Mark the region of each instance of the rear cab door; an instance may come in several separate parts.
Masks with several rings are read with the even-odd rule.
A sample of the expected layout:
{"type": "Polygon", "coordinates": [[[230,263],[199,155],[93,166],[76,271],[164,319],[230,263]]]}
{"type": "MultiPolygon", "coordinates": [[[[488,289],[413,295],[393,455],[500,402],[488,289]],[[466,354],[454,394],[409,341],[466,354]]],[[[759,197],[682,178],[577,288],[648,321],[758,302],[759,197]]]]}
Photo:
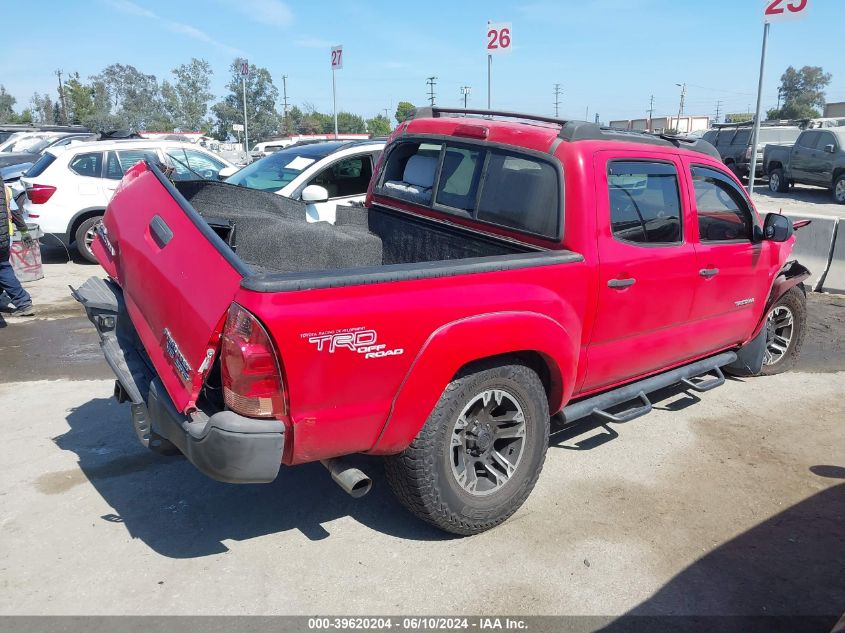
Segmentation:
{"type": "Polygon", "coordinates": [[[598,308],[588,353],[588,369],[583,391],[595,390],[681,362],[695,354],[697,344],[682,332],[690,318],[697,268],[694,236],[686,207],[686,179],[682,177],[684,167],[678,155],[666,152],[597,151],[594,156],[599,267],[598,308]]]}
{"type": "Polygon", "coordinates": [[[721,167],[705,161],[698,162],[695,158],[684,157],[685,172],[691,183],[689,205],[693,211],[697,271],[693,278],[694,296],[691,319],[697,324],[694,335],[702,352],[711,352],[745,342],[754,330],[777,268],[771,242],[761,240],[760,220],[744,189],[735,178],[721,167]]]}

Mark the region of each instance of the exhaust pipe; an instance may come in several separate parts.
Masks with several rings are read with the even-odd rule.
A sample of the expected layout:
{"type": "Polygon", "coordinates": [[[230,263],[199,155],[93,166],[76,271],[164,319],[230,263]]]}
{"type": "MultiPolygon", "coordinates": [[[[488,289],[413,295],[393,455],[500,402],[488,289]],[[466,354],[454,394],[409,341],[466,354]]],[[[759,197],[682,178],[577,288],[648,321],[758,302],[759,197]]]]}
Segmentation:
{"type": "Polygon", "coordinates": [[[333,480],[347,493],[354,498],[360,498],[367,494],[372,488],[372,481],[367,475],[357,468],[353,467],[343,458],[330,458],[332,459],[321,460],[322,465],[329,471],[333,480]]]}

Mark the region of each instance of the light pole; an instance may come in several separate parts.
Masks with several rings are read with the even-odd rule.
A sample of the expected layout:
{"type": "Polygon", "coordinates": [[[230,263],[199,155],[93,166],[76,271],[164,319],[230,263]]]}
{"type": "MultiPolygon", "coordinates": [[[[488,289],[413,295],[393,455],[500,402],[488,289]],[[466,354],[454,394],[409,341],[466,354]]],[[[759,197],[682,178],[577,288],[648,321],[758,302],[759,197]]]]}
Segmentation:
{"type": "Polygon", "coordinates": [[[465,110],[467,107],[467,103],[468,95],[471,94],[471,86],[461,86],[460,88],[460,92],[463,96],[464,108],[465,110]]]}
{"type": "Polygon", "coordinates": [[[684,105],[686,88],[686,84],[675,83],[676,86],[681,87],[681,91],[679,109],[676,126],[675,133],[680,135],[680,123],[681,117],[684,112],[684,105]]]}

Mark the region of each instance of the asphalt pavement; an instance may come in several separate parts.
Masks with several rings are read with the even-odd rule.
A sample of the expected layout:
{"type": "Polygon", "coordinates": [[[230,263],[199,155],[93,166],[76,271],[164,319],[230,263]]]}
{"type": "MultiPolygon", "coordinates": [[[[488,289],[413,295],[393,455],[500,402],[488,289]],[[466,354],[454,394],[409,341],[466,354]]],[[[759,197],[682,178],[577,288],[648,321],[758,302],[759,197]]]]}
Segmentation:
{"type": "Polygon", "coordinates": [[[41,312],[34,319],[0,320],[0,398],[4,435],[0,453],[0,614],[564,614],[616,616],[626,614],[815,614],[837,619],[845,610],[845,450],[845,296],[811,295],[809,305],[810,324],[803,357],[795,371],[775,377],[734,380],[707,394],[661,391],[652,414],[623,425],[590,420],[571,429],[555,426],[543,474],[529,500],[511,520],[490,532],[471,538],[453,538],[415,520],[391,496],[378,458],[360,457],[360,464],[374,479],[373,493],[357,501],[342,493],[319,464],[284,469],[272,485],[238,486],[209,481],[182,458],[157,456],[140,446],[130,425],[128,407],[112,400],[113,376],[99,353],[95,332],[66,291],[101,269],[78,261],[65,264],[63,252],[48,251],[45,279],[29,284],[41,312]]]}

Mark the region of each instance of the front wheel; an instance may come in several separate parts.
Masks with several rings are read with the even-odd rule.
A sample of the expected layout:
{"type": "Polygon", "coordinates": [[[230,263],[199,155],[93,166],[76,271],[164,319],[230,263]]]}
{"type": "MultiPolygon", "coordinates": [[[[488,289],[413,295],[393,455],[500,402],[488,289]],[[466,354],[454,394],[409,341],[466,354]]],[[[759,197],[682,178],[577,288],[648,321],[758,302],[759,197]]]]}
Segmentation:
{"type": "Polygon", "coordinates": [[[92,249],[93,242],[96,235],[96,228],[102,220],[102,216],[96,216],[87,219],[82,222],[77,229],[75,234],[76,246],[78,251],[83,258],[92,263],[98,263],[92,249]]]}
{"type": "Polygon", "coordinates": [[[834,186],[834,195],[835,201],[839,204],[845,204],[845,173],[836,179],[834,186]]]}
{"type": "Polygon", "coordinates": [[[766,327],[766,345],[761,375],[773,375],[789,371],[798,359],[805,335],[806,315],[806,297],[800,288],[796,287],[790,290],[776,302],[767,316],[766,327]]]}
{"type": "Polygon", "coordinates": [[[543,466],[549,438],[549,412],[546,392],[536,372],[525,365],[479,366],[476,371],[459,376],[449,384],[417,437],[403,453],[385,458],[385,468],[388,482],[400,502],[416,516],[446,531],[461,535],[481,533],[505,521],[522,505],[535,485],[543,466]]]}

